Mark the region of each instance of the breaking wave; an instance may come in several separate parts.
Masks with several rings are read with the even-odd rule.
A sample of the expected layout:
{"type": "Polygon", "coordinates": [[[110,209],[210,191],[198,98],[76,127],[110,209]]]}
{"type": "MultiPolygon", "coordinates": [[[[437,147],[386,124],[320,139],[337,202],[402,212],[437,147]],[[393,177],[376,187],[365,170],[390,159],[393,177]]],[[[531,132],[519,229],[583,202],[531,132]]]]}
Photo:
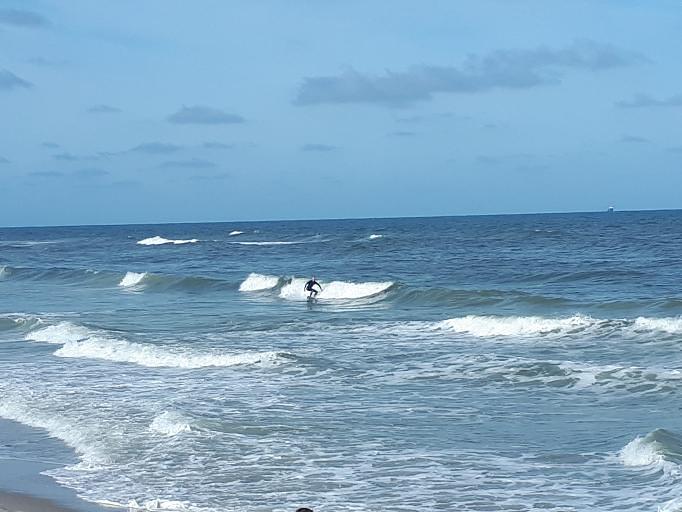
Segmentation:
{"type": "MultiPolygon", "coordinates": [[[[333,281],[329,283],[321,282],[322,291],[316,296],[321,299],[355,299],[371,297],[378,295],[387,291],[394,286],[394,282],[369,282],[357,283],[341,281],[333,281]]],[[[307,300],[308,293],[303,289],[307,279],[294,278],[287,284],[281,288],[279,296],[284,299],[291,300],[307,300]]]]}
{"type": "Polygon", "coordinates": [[[147,344],[136,343],[114,337],[107,332],[92,329],[69,322],[60,323],[31,332],[24,337],[29,340],[63,345],[54,353],[57,357],[95,359],[134,364],[147,367],[163,367],[193,369],[209,367],[227,367],[241,365],[273,366],[281,363],[287,359],[285,354],[272,351],[232,353],[212,352],[199,352],[186,349],[174,349],[147,344]]]}
{"type": "Polygon", "coordinates": [[[534,316],[525,317],[515,316],[505,317],[468,315],[468,316],[445,320],[436,324],[436,328],[448,330],[480,337],[505,336],[527,336],[541,334],[574,332],[594,325],[597,321],[591,317],[580,315],[576,315],[565,318],[549,318],[534,316]]]}
{"type": "Polygon", "coordinates": [[[99,464],[109,462],[109,457],[105,443],[101,441],[101,437],[89,429],[81,422],[70,422],[60,414],[56,414],[52,411],[44,410],[43,404],[36,400],[32,393],[13,393],[3,389],[3,399],[0,403],[0,417],[8,419],[32,427],[46,430],[50,436],[60,439],[78,453],[86,464],[99,464]]]}
{"type": "Polygon", "coordinates": [[[132,287],[137,285],[141,283],[145,278],[148,274],[146,272],[142,273],[131,272],[127,272],[120,282],[119,282],[118,286],[125,287],[132,287]]]}
{"type": "Polygon", "coordinates": [[[170,244],[179,245],[199,242],[199,239],[168,239],[158,236],[148,238],[144,239],[137,242],[137,244],[150,246],[151,245],[159,245],[170,244]]]}
{"type": "Polygon", "coordinates": [[[245,233],[242,231],[236,230],[229,232],[228,236],[235,236],[245,233]]]}
{"type": "Polygon", "coordinates": [[[655,318],[639,317],[634,321],[633,328],[635,330],[648,331],[659,331],[671,334],[675,334],[682,333],[682,317],[655,318]]]}
{"type": "Polygon", "coordinates": [[[177,412],[171,411],[165,411],[154,418],[149,428],[150,430],[170,437],[186,432],[191,432],[192,430],[189,420],[177,412]]]}
{"type": "Polygon", "coordinates": [[[0,331],[16,329],[30,329],[42,323],[42,319],[34,315],[28,315],[17,313],[6,314],[0,315],[0,331]]]}
{"type": "Polygon", "coordinates": [[[278,285],[280,280],[279,277],[259,274],[255,273],[251,273],[239,286],[239,291],[245,292],[256,291],[260,291],[274,288],[278,285]]]}
{"type": "Polygon", "coordinates": [[[642,437],[638,436],[621,449],[618,456],[623,464],[630,467],[647,467],[662,471],[667,475],[681,475],[680,465],[682,461],[682,439],[674,433],[664,429],[657,429],[642,437]]]}
{"type": "Polygon", "coordinates": [[[372,234],[367,237],[371,240],[383,238],[384,235],[380,234],[372,234]]]}

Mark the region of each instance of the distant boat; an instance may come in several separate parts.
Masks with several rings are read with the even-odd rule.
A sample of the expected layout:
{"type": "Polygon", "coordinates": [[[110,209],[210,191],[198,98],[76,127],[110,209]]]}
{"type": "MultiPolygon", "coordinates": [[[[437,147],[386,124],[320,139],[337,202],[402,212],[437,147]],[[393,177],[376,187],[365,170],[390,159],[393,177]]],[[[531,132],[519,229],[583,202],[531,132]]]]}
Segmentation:
{"type": "Polygon", "coordinates": [[[608,208],[608,212],[614,212],[614,208],[613,206],[609,206],[608,208]]]}

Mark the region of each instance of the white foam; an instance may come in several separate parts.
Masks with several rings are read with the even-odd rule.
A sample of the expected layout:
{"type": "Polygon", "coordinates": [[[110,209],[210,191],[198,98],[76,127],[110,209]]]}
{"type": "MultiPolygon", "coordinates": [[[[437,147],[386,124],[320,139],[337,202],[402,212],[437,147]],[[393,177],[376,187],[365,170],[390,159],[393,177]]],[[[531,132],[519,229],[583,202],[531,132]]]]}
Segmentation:
{"type": "Polygon", "coordinates": [[[184,432],[191,432],[192,430],[187,418],[176,412],[172,411],[166,411],[155,417],[149,427],[150,430],[167,436],[174,436],[184,432]]]}
{"type": "Polygon", "coordinates": [[[62,344],[70,342],[76,342],[80,340],[88,338],[92,334],[91,330],[83,326],[74,324],[70,322],[65,321],[57,324],[48,326],[28,333],[25,337],[26,340],[50,343],[55,344],[62,344]]]}
{"type": "Polygon", "coordinates": [[[383,238],[383,235],[379,234],[371,234],[368,238],[371,240],[383,238]]]}
{"type": "Polygon", "coordinates": [[[244,233],[243,231],[235,230],[233,231],[231,231],[228,236],[236,236],[244,233]]]}
{"type": "Polygon", "coordinates": [[[224,367],[255,364],[266,366],[272,366],[283,362],[277,352],[270,351],[234,353],[198,353],[194,351],[170,349],[153,345],[144,345],[113,337],[106,333],[68,322],[63,322],[28,333],[24,338],[28,340],[63,345],[53,354],[59,357],[96,359],[136,364],[147,367],[169,367],[193,369],[207,367],[224,367]]]}
{"type": "Polygon", "coordinates": [[[623,464],[627,466],[640,466],[659,465],[664,463],[664,459],[662,455],[658,450],[658,446],[655,442],[649,441],[644,438],[638,436],[619,451],[619,457],[623,464]]]}
{"type": "MultiPolygon", "coordinates": [[[[328,283],[321,283],[322,291],[318,293],[317,297],[323,299],[356,299],[374,296],[386,291],[395,283],[391,282],[368,282],[358,283],[339,281],[335,281],[328,283]]],[[[303,279],[293,278],[291,282],[283,287],[280,292],[280,297],[289,300],[306,300],[309,294],[304,290],[304,286],[307,280],[303,279]]]]}
{"type": "Polygon", "coordinates": [[[140,284],[143,279],[147,276],[147,272],[141,273],[131,272],[127,272],[120,282],[119,282],[118,286],[125,287],[132,287],[140,284]]]}
{"type": "Polygon", "coordinates": [[[152,511],[156,510],[177,511],[175,512],[188,510],[188,506],[183,502],[172,500],[164,500],[154,499],[152,500],[147,500],[140,504],[135,500],[130,500],[127,505],[128,510],[133,510],[152,511]]]}
{"type": "Polygon", "coordinates": [[[279,283],[279,278],[275,276],[264,275],[255,273],[251,273],[239,286],[239,290],[244,292],[265,290],[273,288],[279,283]]]}
{"type": "Polygon", "coordinates": [[[682,512],[682,498],[675,498],[658,507],[658,512],[682,512]]]}
{"type": "Polygon", "coordinates": [[[12,323],[14,327],[20,327],[29,328],[38,325],[42,324],[42,319],[38,316],[19,313],[9,313],[0,315],[0,320],[6,320],[12,323]]]}
{"type": "Polygon", "coordinates": [[[9,273],[6,269],[8,268],[5,266],[0,266],[0,279],[4,279],[9,273]]]}
{"type": "Polygon", "coordinates": [[[63,415],[44,410],[39,404],[34,403],[31,395],[9,397],[7,392],[3,392],[3,399],[0,403],[0,416],[34,428],[46,430],[50,436],[61,440],[76,451],[81,456],[86,466],[106,463],[109,459],[103,446],[99,446],[98,437],[91,432],[80,422],[69,422],[63,415]]]}
{"type": "Polygon", "coordinates": [[[147,367],[167,367],[193,369],[208,367],[225,367],[254,364],[271,365],[278,364],[279,355],[275,352],[250,352],[231,354],[217,353],[200,354],[183,351],[173,351],[150,345],[143,345],[122,340],[93,337],[79,342],[68,342],[55,352],[57,357],[74,358],[101,359],[110,361],[136,364],[147,367]]]}
{"type": "Polygon", "coordinates": [[[638,317],[634,322],[633,327],[635,330],[642,331],[660,331],[672,334],[682,333],[682,317],[653,318],[643,317],[638,317]]]}
{"type": "Polygon", "coordinates": [[[547,318],[534,316],[524,317],[513,316],[507,317],[483,316],[469,315],[467,316],[445,320],[436,324],[437,328],[451,330],[455,332],[470,334],[479,337],[502,336],[524,336],[569,331],[587,327],[594,324],[595,320],[587,316],[577,315],[565,318],[547,318]]]}
{"type": "Polygon", "coordinates": [[[144,239],[137,242],[137,244],[142,245],[154,245],[173,244],[178,245],[182,244],[195,243],[199,241],[198,239],[168,239],[158,236],[148,238],[144,239]]]}

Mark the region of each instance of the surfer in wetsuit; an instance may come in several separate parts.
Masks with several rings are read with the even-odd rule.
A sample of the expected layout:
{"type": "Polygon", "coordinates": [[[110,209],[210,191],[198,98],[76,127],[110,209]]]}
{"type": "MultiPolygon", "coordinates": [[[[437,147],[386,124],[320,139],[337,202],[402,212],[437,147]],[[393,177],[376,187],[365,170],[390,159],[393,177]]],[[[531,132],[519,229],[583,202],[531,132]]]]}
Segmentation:
{"type": "Polygon", "coordinates": [[[312,279],[307,282],[304,286],[304,291],[309,293],[308,299],[316,298],[317,293],[318,295],[318,290],[317,290],[313,287],[318,286],[321,293],[322,289],[322,288],[320,284],[315,280],[315,276],[313,276],[312,279]]]}

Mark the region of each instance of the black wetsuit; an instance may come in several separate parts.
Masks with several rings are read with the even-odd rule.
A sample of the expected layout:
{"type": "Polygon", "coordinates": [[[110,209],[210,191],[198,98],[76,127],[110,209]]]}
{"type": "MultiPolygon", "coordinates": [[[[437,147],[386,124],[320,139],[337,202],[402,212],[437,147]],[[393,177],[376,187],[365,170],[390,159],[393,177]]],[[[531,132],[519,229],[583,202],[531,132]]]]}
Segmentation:
{"type": "Polygon", "coordinates": [[[306,292],[310,292],[310,293],[309,297],[313,297],[317,295],[318,291],[313,288],[317,285],[320,289],[320,292],[322,288],[320,284],[316,281],[311,279],[305,284],[304,289],[306,292]]]}

